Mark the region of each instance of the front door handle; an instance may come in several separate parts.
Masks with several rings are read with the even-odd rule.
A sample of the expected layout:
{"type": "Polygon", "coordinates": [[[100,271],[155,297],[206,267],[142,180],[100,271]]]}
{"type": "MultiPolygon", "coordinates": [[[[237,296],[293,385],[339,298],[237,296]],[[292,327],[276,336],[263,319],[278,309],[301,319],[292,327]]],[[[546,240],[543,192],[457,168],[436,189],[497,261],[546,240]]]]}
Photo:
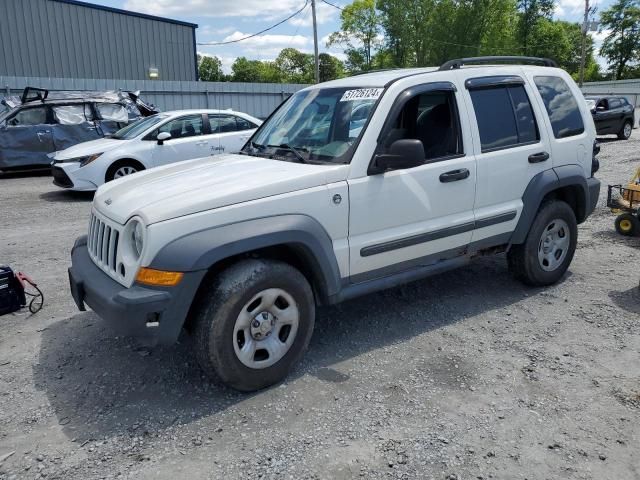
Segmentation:
{"type": "Polygon", "coordinates": [[[447,183],[462,180],[468,178],[470,174],[469,170],[465,168],[461,169],[455,170],[441,174],[439,177],[440,182],[447,183]]]}
{"type": "Polygon", "coordinates": [[[545,161],[549,159],[550,155],[546,152],[538,152],[540,153],[531,154],[528,158],[529,163],[540,163],[545,161]]]}

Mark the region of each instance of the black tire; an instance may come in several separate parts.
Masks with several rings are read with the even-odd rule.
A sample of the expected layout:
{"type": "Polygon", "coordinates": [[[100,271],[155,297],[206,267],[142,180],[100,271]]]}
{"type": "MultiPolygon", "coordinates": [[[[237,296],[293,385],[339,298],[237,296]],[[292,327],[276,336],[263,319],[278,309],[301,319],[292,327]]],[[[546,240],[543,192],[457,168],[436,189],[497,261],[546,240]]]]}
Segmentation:
{"type": "MultiPolygon", "coordinates": [[[[315,304],[312,289],[305,277],[296,269],[285,263],[271,260],[247,259],[234,264],[219,274],[208,284],[203,286],[203,290],[194,312],[195,325],[193,330],[196,357],[204,372],[239,391],[255,391],[272,385],[284,379],[293,367],[299,362],[307,348],[313,331],[315,319],[315,304]],[[267,289],[280,289],[286,292],[294,301],[299,313],[297,331],[288,350],[275,364],[261,368],[251,368],[242,362],[235,350],[239,338],[234,338],[234,330],[238,317],[250,301],[267,289]]],[[[257,349],[253,357],[260,351],[266,350],[257,349]]],[[[249,339],[257,344],[259,340],[249,339]]]]}
{"type": "MultiPolygon", "coordinates": [[[[577,241],[577,224],[574,212],[566,202],[553,200],[546,202],[541,206],[534,220],[524,243],[512,246],[507,254],[509,268],[513,275],[522,282],[531,286],[545,286],[553,284],[562,278],[571,262],[575,252],[577,241]],[[545,266],[554,270],[546,270],[538,256],[539,249],[543,246],[543,241],[547,236],[547,228],[552,226],[553,222],[559,220],[564,221],[568,230],[569,238],[564,257],[557,266],[547,265],[545,266]]],[[[562,228],[563,233],[566,228],[562,228]]]]}
{"type": "Polygon", "coordinates": [[[633,126],[631,121],[630,120],[626,120],[623,124],[621,130],[617,133],[618,139],[624,140],[628,140],[630,138],[633,126]]]}
{"type": "Polygon", "coordinates": [[[637,236],[640,232],[640,220],[635,216],[629,213],[621,213],[615,220],[615,228],[618,233],[625,236],[637,236]]]}
{"type": "Polygon", "coordinates": [[[145,169],[143,165],[139,162],[134,160],[129,160],[125,159],[123,160],[119,160],[110,165],[105,175],[105,183],[114,180],[117,171],[122,168],[130,168],[136,171],[131,173],[133,173],[141,171],[145,169]]]}

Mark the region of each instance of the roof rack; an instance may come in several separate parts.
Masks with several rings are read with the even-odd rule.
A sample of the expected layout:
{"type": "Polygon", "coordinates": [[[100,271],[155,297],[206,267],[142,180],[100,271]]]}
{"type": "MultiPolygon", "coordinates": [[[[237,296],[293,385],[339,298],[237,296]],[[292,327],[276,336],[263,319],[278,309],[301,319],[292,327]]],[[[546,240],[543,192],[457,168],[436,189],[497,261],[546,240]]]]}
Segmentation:
{"type": "Polygon", "coordinates": [[[473,57],[449,60],[439,67],[439,71],[458,69],[464,65],[475,64],[482,64],[494,62],[507,63],[530,63],[541,64],[547,67],[557,67],[556,61],[546,58],[522,56],[483,56],[481,57],[473,57]]]}
{"type": "Polygon", "coordinates": [[[349,75],[351,77],[356,76],[373,73],[377,73],[396,70],[401,69],[399,68],[384,68],[380,69],[363,70],[356,72],[349,75]]]}

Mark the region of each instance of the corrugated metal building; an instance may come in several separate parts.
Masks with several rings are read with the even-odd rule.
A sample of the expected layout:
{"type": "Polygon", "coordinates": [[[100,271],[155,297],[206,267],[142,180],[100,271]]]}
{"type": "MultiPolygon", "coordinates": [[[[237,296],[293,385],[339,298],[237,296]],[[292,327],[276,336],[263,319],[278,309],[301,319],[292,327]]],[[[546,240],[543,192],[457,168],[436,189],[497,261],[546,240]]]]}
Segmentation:
{"type": "Polygon", "coordinates": [[[146,15],[74,0],[0,0],[0,75],[34,77],[140,80],[149,78],[157,68],[158,79],[178,81],[197,81],[197,68],[195,34],[195,24],[146,15]]]}

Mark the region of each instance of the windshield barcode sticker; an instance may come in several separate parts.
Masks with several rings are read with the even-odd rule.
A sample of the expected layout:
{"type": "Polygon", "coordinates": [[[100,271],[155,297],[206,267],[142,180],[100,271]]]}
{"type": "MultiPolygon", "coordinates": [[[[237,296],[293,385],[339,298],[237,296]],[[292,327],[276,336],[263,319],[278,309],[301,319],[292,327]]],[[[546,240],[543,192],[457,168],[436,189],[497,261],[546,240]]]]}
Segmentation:
{"type": "Polygon", "coordinates": [[[384,89],[382,88],[366,88],[362,89],[350,90],[345,91],[343,95],[340,100],[341,102],[357,100],[374,100],[378,99],[381,95],[384,89]]]}

